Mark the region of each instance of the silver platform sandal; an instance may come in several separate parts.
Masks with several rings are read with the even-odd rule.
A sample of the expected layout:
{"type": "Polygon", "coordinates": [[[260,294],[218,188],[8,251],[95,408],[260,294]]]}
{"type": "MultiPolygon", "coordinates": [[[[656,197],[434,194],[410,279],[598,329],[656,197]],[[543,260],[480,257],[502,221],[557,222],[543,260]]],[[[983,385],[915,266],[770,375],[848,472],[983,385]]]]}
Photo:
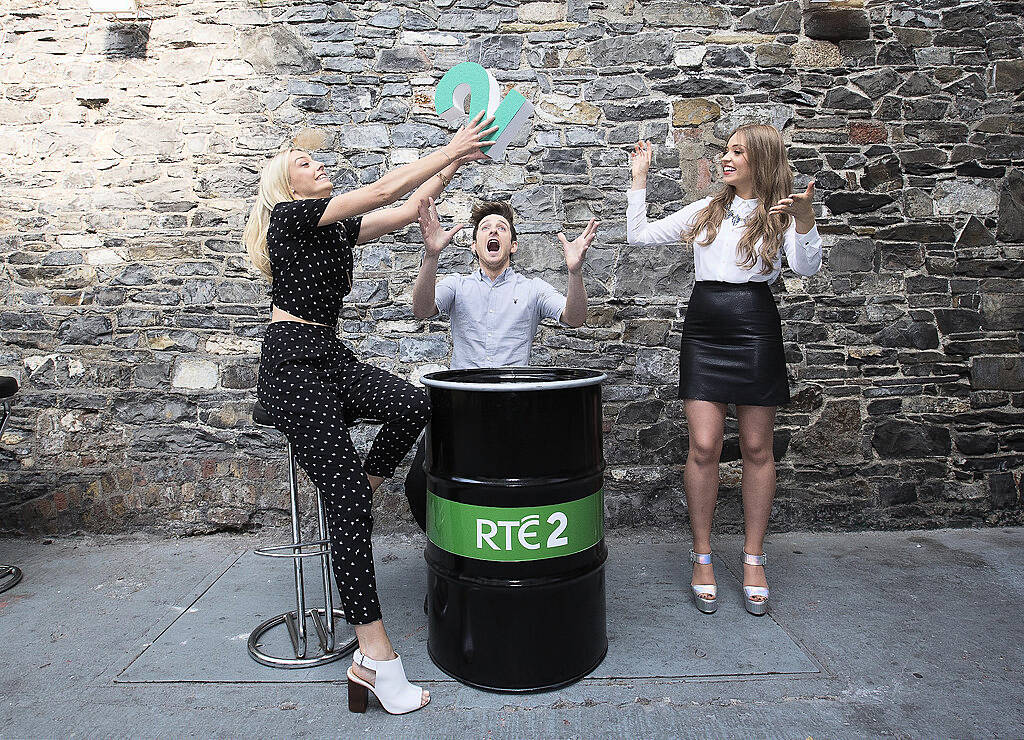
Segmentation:
{"type": "MultiPolygon", "coordinates": [[[[753,615],[759,616],[764,615],[767,611],[768,605],[769,589],[766,587],[744,585],[745,607],[747,611],[753,615]]],[[[751,555],[743,551],[743,563],[756,566],[764,566],[766,562],[766,557],[764,554],[758,555],[751,555]]]]}
{"type": "MultiPolygon", "coordinates": [[[[696,608],[703,613],[709,614],[714,613],[717,609],[717,586],[708,584],[691,584],[691,591],[696,608]]],[[[712,564],[712,553],[697,553],[690,549],[690,563],[708,565],[712,564]]]]}

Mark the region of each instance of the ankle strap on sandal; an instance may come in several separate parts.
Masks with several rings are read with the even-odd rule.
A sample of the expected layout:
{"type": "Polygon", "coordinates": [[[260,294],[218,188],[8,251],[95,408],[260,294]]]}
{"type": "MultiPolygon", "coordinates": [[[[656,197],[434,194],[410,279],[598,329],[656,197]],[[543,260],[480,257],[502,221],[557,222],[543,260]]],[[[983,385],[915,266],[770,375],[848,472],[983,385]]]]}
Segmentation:
{"type": "MultiPolygon", "coordinates": [[[[378,670],[378,662],[392,662],[390,661],[379,661],[368,657],[361,653],[360,649],[356,649],[353,654],[353,662],[360,666],[374,671],[378,670]]],[[[396,658],[401,657],[395,652],[396,658]]]]}
{"type": "Polygon", "coordinates": [[[707,565],[712,564],[712,553],[697,553],[691,549],[689,553],[691,563],[702,564],[707,565]]]}
{"type": "Polygon", "coordinates": [[[743,563],[756,566],[764,566],[766,563],[766,555],[762,553],[761,555],[752,555],[743,550],[743,563]]]}

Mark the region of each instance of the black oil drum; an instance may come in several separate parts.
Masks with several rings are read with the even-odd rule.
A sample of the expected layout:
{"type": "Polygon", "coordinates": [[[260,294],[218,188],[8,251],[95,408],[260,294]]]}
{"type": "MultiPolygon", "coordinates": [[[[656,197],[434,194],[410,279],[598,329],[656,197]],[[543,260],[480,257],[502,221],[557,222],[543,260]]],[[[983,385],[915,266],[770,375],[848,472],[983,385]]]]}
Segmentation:
{"type": "Polygon", "coordinates": [[[427,531],[429,654],[441,671],[473,687],[502,692],[542,691],[573,683],[597,668],[607,651],[604,566],[607,555],[604,532],[601,382],[607,377],[597,371],[559,368],[502,368],[435,372],[422,377],[431,395],[432,419],[426,435],[427,531]]]}

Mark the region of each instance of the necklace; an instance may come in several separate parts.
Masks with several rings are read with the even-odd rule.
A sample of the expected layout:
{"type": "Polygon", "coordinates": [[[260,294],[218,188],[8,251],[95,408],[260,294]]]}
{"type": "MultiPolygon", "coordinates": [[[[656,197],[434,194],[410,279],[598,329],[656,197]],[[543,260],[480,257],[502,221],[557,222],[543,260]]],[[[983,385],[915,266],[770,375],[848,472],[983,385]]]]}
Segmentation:
{"type": "Polygon", "coordinates": [[[726,214],[734,227],[737,227],[745,225],[750,216],[753,212],[753,208],[746,216],[742,216],[734,210],[735,198],[732,204],[731,202],[727,214],[726,214]]]}

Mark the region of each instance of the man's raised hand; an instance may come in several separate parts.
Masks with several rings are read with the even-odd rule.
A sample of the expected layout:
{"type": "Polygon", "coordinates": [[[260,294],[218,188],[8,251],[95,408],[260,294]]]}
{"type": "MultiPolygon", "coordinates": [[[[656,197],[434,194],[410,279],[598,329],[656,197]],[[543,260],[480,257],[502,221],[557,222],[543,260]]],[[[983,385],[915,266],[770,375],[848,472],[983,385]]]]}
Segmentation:
{"type": "Polygon", "coordinates": [[[465,228],[465,224],[459,224],[448,230],[442,229],[437,212],[435,203],[433,199],[421,199],[418,204],[418,219],[425,246],[426,254],[430,256],[437,256],[449,244],[456,233],[465,228]]]}
{"type": "Polygon", "coordinates": [[[564,233],[559,232],[558,237],[563,246],[567,267],[571,275],[580,271],[587,250],[595,238],[599,222],[594,219],[590,219],[589,223],[580,236],[571,242],[567,241],[564,233]]]}

